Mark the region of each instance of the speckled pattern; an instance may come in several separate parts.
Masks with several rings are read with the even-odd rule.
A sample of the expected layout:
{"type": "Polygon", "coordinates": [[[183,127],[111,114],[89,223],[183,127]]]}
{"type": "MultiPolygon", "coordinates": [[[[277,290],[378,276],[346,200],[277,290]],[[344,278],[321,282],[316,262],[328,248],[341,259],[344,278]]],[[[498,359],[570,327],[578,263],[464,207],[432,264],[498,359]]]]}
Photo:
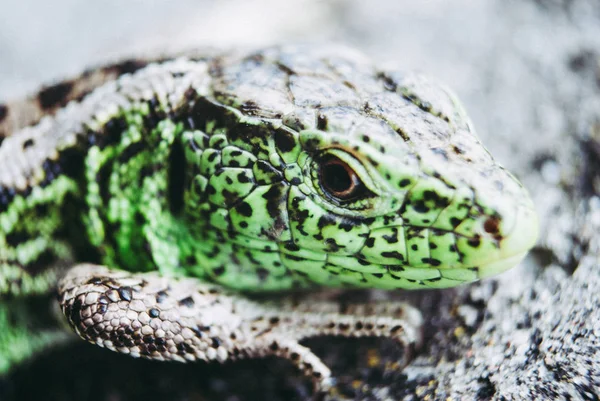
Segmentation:
{"type": "MultiPolygon", "coordinates": [[[[84,219],[92,247],[99,247],[103,263],[132,270],[158,269],[169,273],[182,267],[189,273],[240,289],[287,289],[310,283],[390,288],[448,287],[500,272],[518,262],[535,241],[537,226],[530,199],[521,185],[492,159],[479,142],[457,100],[444,88],[419,76],[378,70],[356,53],[343,48],[291,47],[267,49],[247,56],[218,57],[208,60],[181,59],[149,67],[103,86],[77,104],[6,139],[0,149],[3,165],[0,181],[4,195],[2,208],[10,215],[21,215],[50,199],[80,198],[89,208],[84,219]],[[342,174],[351,174],[352,192],[339,195],[326,188],[342,174]]],[[[49,227],[26,257],[13,255],[36,231],[8,225],[4,235],[14,237],[13,232],[23,231],[21,240],[7,243],[8,259],[27,265],[48,251],[63,260],[68,252],[51,234],[60,229],[55,207],[39,214],[49,227]]],[[[27,272],[18,285],[28,286],[27,272]]],[[[4,289],[12,286],[5,277],[4,289]]]]}
{"type": "MultiPolygon", "coordinates": [[[[494,275],[516,265],[525,255],[537,238],[537,219],[528,193],[512,175],[498,165],[479,141],[458,100],[445,87],[419,75],[378,68],[361,54],[341,46],[289,46],[209,57],[190,56],[134,62],[130,68],[107,67],[79,78],[46,88],[30,101],[5,105],[5,129],[9,132],[0,149],[0,215],[2,219],[0,292],[16,295],[38,294],[52,290],[57,276],[75,262],[90,261],[134,272],[156,270],[164,277],[188,275],[235,289],[258,292],[296,289],[314,286],[382,288],[444,288],[494,275]],[[6,119],[35,104],[38,112],[25,119],[6,119]]],[[[179,339],[178,335],[206,325],[201,311],[191,323],[181,322],[174,331],[142,325],[147,313],[159,326],[162,306],[144,275],[118,276],[96,267],[74,285],[69,273],[60,286],[62,308],[81,337],[118,351],[158,359],[229,359],[236,349],[245,356],[279,355],[289,357],[323,389],[329,386],[329,371],[312,352],[298,345],[294,330],[305,323],[301,320],[276,336],[277,343],[246,335],[229,347],[210,347],[202,335],[179,339]],[[151,298],[157,305],[142,312],[136,309],[151,298]],[[141,341],[142,334],[149,336],[151,351],[141,341]],[[114,284],[114,277],[136,285],[114,284]]],[[[347,314],[331,315],[334,327],[321,326],[322,312],[311,312],[313,334],[377,335],[395,338],[409,347],[418,342],[418,334],[399,335],[418,330],[413,321],[370,321],[347,314]],[[336,322],[353,329],[344,334],[336,322]]],[[[237,329],[251,330],[246,310],[213,327],[218,344],[237,329]]],[[[212,301],[200,285],[194,305],[212,301]]],[[[21,331],[20,327],[3,335],[8,348],[21,331]]],[[[215,302],[237,304],[230,295],[222,294],[215,302]]],[[[176,298],[177,313],[185,311],[188,303],[176,298]]],[[[253,303],[256,315],[271,311],[253,303]]],[[[180,322],[176,314],[164,324],[180,322]]],[[[208,316],[219,314],[209,307],[208,316]]]]}
{"type": "Polygon", "coordinates": [[[330,371],[316,355],[297,342],[302,339],[321,335],[355,337],[388,337],[406,347],[405,364],[411,354],[411,350],[420,340],[421,315],[417,310],[405,304],[390,304],[343,306],[337,303],[311,302],[296,302],[258,303],[241,296],[226,292],[218,286],[202,284],[194,279],[170,280],[154,273],[136,275],[92,265],[82,265],[70,270],[59,284],[60,303],[70,323],[81,337],[90,342],[131,356],[159,360],[172,360],[182,362],[199,360],[223,362],[232,359],[278,356],[288,359],[312,380],[318,392],[328,390],[332,383],[330,371]]]}

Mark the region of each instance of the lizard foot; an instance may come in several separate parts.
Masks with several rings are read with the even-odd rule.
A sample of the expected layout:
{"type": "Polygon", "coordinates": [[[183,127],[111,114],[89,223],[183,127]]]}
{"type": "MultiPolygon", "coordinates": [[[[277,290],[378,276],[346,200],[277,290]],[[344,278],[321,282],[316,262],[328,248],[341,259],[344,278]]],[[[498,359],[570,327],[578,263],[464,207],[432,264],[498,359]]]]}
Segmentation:
{"type": "Polygon", "coordinates": [[[79,336],[91,343],[125,354],[157,360],[192,361],[199,360],[223,362],[234,359],[274,356],[287,358],[306,376],[312,380],[316,391],[327,391],[332,383],[331,372],[313,352],[298,343],[301,339],[324,335],[353,337],[373,336],[391,338],[405,347],[405,364],[412,350],[420,341],[421,314],[412,307],[402,304],[373,304],[348,306],[333,302],[258,302],[225,290],[221,287],[190,278],[167,278],[155,273],[131,273],[83,263],[71,269],[59,282],[59,303],[70,324],[79,336]]]}

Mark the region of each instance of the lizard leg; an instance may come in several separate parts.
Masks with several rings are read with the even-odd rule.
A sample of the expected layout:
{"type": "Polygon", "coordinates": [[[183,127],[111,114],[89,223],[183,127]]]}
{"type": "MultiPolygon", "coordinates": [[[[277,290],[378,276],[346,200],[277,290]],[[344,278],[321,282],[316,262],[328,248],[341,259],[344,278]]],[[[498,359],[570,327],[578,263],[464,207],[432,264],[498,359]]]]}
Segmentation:
{"type": "MultiPolygon", "coordinates": [[[[287,358],[312,380],[316,390],[325,390],[331,385],[331,375],[329,370],[314,353],[297,342],[304,338],[321,335],[337,335],[350,337],[371,336],[390,337],[409,349],[419,342],[420,333],[414,322],[391,316],[376,316],[377,308],[346,307],[324,302],[314,304],[283,301],[279,303],[255,301],[193,278],[162,277],[157,273],[132,273],[84,263],[73,268],[58,282],[59,302],[63,312],[78,335],[87,341],[118,352],[151,359],[185,361],[202,360],[223,362],[230,359],[276,356],[287,358]],[[344,309],[357,311],[356,315],[340,313],[344,309]]],[[[402,310],[411,317],[416,312],[403,305],[402,310]]]]}

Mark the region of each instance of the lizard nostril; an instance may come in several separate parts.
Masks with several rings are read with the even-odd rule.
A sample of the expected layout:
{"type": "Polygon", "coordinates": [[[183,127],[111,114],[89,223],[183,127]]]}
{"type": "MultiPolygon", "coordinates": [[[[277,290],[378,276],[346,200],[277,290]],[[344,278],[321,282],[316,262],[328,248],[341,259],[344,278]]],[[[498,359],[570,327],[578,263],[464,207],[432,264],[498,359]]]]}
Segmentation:
{"type": "Polygon", "coordinates": [[[498,217],[489,217],[484,223],[484,231],[490,234],[495,234],[499,232],[499,227],[500,221],[498,217]]]}

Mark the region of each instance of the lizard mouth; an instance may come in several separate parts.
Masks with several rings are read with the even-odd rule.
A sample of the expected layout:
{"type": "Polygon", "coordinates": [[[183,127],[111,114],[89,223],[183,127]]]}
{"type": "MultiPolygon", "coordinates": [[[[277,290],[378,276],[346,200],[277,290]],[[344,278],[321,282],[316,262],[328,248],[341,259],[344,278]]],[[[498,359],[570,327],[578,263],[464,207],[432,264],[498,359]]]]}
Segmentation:
{"type": "MultiPolygon", "coordinates": [[[[424,287],[441,288],[450,287],[484,278],[495,276],[519,264],[535,244],[538,234],[538,225],[537,216],[532,207],[520,206],[517,210],[512,227],[509,232],[491,235],[484,230],[475,238],[466,237],[451,231],[437,230],[456,238],[455,246],[457,251],[457,257],[454,261],[440,260],[436,262],[435,255],[435,244],[430,242],[429,256],[422,264],[398,265],[387,265],[387,271],[382,279],[386,276],[394,280],[406,280],[415,286],[411,288],[420,288],[424,287]]],[[[409,263],[412,255],[408,251],[409,263]]],[[[485,219],[481,226],[485,226],[485,219]]]]}

